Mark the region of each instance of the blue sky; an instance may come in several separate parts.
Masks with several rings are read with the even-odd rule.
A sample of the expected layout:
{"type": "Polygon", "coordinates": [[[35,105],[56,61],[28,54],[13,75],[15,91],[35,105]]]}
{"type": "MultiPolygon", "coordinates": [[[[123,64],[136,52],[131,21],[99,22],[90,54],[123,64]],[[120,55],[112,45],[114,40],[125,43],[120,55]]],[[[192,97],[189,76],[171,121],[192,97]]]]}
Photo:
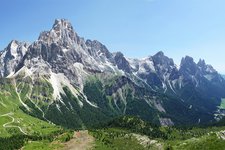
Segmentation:
{"type": "Polygon", "coordinates": [[[71,21],[77,33],[86,39],[96,39],[106,45],[110,51],[121,51],[128,57],[135,57],[139,58],[154,54],[158,51],[163,51],[168,56],[173,58],[178,65],[182,57],[186,55],[193,56],[196,62],[200,58],[205,59],[207,63],[212,64],[220,73],[225,73],[225,1],[223,0],[1,0],[0,11],[0,16],[1,20],[0,27],[0,49],[4,49],[12,39],[31,42],[37,39],[40,32],[51,28],[55,18],[65,18],[71,21]]]}

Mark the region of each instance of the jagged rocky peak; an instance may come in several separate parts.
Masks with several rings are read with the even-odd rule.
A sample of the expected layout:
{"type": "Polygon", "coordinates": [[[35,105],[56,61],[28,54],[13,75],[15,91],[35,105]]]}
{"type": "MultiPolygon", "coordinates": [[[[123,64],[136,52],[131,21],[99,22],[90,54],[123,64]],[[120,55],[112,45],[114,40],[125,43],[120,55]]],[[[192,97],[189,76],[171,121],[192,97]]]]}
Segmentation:
{"type": "Polygon", "coordinates": [[[198,68],[202,71],[206,71],[206,70],[208,66],[207,64],[206,64],[204,59],[199,59],[198,63],[197,64],[198,68]]]}
{"type": "Polygon", "coordinates": [[[77,44],[81,43],[80,42],[80,39],[76,32],[74,30],[72,25],[68,20],[64,19],[56,19],[54,24],[53,25],[52,29],[49,31],[45,31],[41,33],[38,39],[38,40],[49,44],[54,43],[60,44],[61,45],[65,48],[71,48],[77,44]]]}
{"type": "Polygon", "coordinates": [[[24,42],[20,42],[15,40],[12,40],[4,50],[1,54],[0,59],[0,68],[1,74],[0,76],[5,77],[9,76],[10,75],[14,74],[17,66],[22,60],[27,51],[29,44],[24,42]]]}
{"type": "Polygon", "coordinates": [[[165,54],[161,51],[160,51],[153,56],[152,57],[154,64],[165,65],[166,67],[173,66],[175,65],[173,59],[170,58],[164,55],[165,54]]]}
{"type": "Polygon", "coordinates": [[[25,42],[20,42],[16,40],[12,40],[8,45],[1,53],[1,59],[7,60],[10,59],[17,59],[24,56],[26,53],[29,46],[29,44],[25,42]]]}
{"type": "Polygon", "coordinates": [[[124,71],[124,72],[131,73],[131,68],[129,63],[121,52],[117,52],[115,53],[114,54],[114,59],[116,64],[118,68],[124,71]]]}
{"type": "Polygon", "coordinates": [[[183,74],[191,75],[195,75],[198,69],[197,64],[195,63],[193,58],[189,56],[184,56],[186,57],[182,58],[180,66],[180,72],[183,74]]]}
{"type": "MultiPolygon", "coordinates": [[[[80,59],[77,52],[82,53],[83,53],[85,45],[84,39],[79,37],[75,31],[74,30],[71,23],[68,20],[64,19],[56,19],[50,31],[45,31],[41,33],[37,41],[33,43],[30,47],[28,54],[29,59],[36,58],[42,59],[48,62],[58,62],[62,63],[61,59],[66,60],[75,60],[80,59]],[[68,54],[66,56],[66,53],[70,53],[68,54]],[[68,57],[68,59],[65,58],[68,57]]],[[[65,63],[64,60],[63,63],[65,63]]]]}
{"type": "Polygon", "coordinates": [[[202,59],[201,58],[197,64],[199,66],[200,70],[204,72],[205,73],[217,73],[217,71],[210,65],[205,63],[205,60],[202,59]]]}
{"type": "Polygon", "coordinates": [[[191,65],[196,65],[196,63],[195,63],[193,58],[189,56],[186,56],[182,58],[181,62],[181,66],[184,65],[188,65],[186,64],[191,65]]]}
{"type": "Polygon", "coordinates": [[[73,28],[71,24],[68,20],[64,19],[55,19],[55,21],[52,28],[56,31],[60,31],[62,29],[73,30],[73,28]]]}
{"type": "Polygon", "coordinates": [[[205,60],[203,59],[199,59],[199,62],[196,64],[201,67],[205,67],[206,65],[205,60]]]}
{"type": "Polygon", "coordinates": [[[186,58],[182,58],[180,69],[179,71],[181,75],[182,75],[187,78],[185,79],[190,79],[197,85],[195,86],[200,86],[200,84],[204,83],[203,80],[203,79],[207,79],[209,81],[217,82],[218,85],[223,84],[223,82],[220,76],[214,68],[210,65],[206,64],[205,60],[201,59],[199,60],[197,64],[195,63],[193,58],[189,56],[184,57],[186,58]]]}
{"type": "Polygon", "coordinates": [[[15,53],[16,52],[19,45],[19,42],[15,40],[13,40],[8,44],[7,49],[8,50],[12,53],[15,53]]]}
{"type": "Polygon", "coordinates": [[[195,63],[193,58],[189,56],[184,56],[186,57],[183,57],[181,61],[180,68],[184,68],[189,69],[191,67],[195,67],[196,69],[197,65],[196,63],[195,63]]]}
{"type": "Polygon", "coordinates": [[[107,57],[105,58],[111,58],[112,56],[112,55],[107,48],[107,47],[100,42],[96,40],[93,40],[93,41],[89,39],[85,41],[85,43],[88,48],[88,50],[89,54],[93,56],[97,56],[97,55],[99,56],[103,54],[105,56],[107,57]]]}
{"type": "Polygon", "coordinates": [[[165,56],[163,51],[160,51],[158,52],[153,56],[164,57],[165,56]]]}
{"type": "Polygon", "coordinates": [[[7,53],[7,55],[9,55],[15,58],[19,56],[17,55],[21,56],[24,56],[26,52],[29,45],[28,43],[24,42],[20,42],[16,40],[12,40],[8,45],[6,49],[7,53]]]}
{"type": "Polygon", "coordinates": [[[174,78],[175,75],[176,77],[177,71],[178,71],[176,66],[172,58],[170,58],[164,55],[165,54],[161,51],[159,51],[159,52],[155,54],[152,58],[156,72],[161,79],[162,80],[167,80],[167,78],[174,78]]]}

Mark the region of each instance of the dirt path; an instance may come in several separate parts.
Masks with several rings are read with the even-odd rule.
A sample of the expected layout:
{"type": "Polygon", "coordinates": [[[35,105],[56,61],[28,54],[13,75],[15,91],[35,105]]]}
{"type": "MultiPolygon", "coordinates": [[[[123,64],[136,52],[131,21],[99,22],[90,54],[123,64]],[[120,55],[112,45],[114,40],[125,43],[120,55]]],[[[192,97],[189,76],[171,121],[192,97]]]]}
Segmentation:
{"type": "Polygon", "coordinates": [[[89,135],[87,130],[83,130],[85,131],[74,132],[74,136],[73,137],[69,142],[65,143],[65,145],[64,150],[91,150],[94,144],[94,138],[90,135],[89,135]]]}
{"type": "Polygon", "coordinates": [[[6,116],[11,118],[13,120],[10,122],[8,122],[4,124],[3,125],[4,128],[19,128],[19,129],[23,134],[27,135],[27,133],[23,131],[21,127],[19,126],[18,126],[9,125],[15,122],[14,116],[13,118],[12,115],[15,115],[11,112],[0,116],[1,117],[2,117],[6,116]]]}

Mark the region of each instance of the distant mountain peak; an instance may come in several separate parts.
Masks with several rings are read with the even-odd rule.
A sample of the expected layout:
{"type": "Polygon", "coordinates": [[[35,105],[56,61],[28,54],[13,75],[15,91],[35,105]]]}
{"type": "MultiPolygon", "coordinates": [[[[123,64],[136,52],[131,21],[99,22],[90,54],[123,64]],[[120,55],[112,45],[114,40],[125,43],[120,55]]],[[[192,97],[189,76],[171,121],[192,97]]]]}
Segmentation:
{"type": "Polygon", "coordinates": [[[159,51],[159,52],[152,56],[152,58],[155,64],[157,64],[166,65],[167,67],[170,66],[174,66],[174,62],[173,59],[170,58],[164,55],[165,54],[161,51],[159,51]]]}
{"type": "Polygon", "coordinates": [[[190,56],[185,56],[184,59],[184,61],[193,62],[194,62],[194,59],[190,56]]]}
{"type": "Polygon", "coordinates": [[[13,44],[17,43],[16,44],[20,42],[16,40],[11,40],[9,44],[9,45],[13,44]]]}
{"type": "Polygon", "coordinates": [[[196,65],[196,63],[195,63],[193,58],[189,56],[184,56],[186,57],[183,57],[181,61],[181,65],[179,66],[188,65],[196,65]]]}
{"type": "Polygon", "coordinates": [[[156,57],[160,57],[165,56],[163,51],[161,51],[157,52],[154,56],[156,57]]]}
{"type": "Polygon", "coordinates": [[[14,53],[16,53],[17,49],[19,45],[19,42],[15,40],[12,40],[8,45],[7,49],[10,50],[11,54],[14,53]]]}
{"type": "Polygon", "coordinates": [[[199,59],[199,63],[198,61],[197,65],[202,67],[205,66],[206,66],[205,60],[203,59],[199,59]]]}
{"type": "Polygon", "coordinates": [[[40,41],[46,42],[50,44],[53,43],[57,43],[64,46],[66,48],[70,48],[74,46],[75,44],[79,43],[80,39],[80,38],[74,30],[72,25],[68,20],[64,19],[56,19],[53,25],[51,30],[49,31],[45,31],[41,33],[38,39],[40,41]]]}
{"type": "Polygon", "coordinates": [[[55,19],[55,21],[52,28],[53,29],[56,31],[58,31],[63,29],[66,30],[64,29],[69,30],[73,30],[73,26],[72,25],[68,20],[64,19],[55,19]]]}
{"type": "Polygon", "coordinates": [[[16,58],[18,54],[21,54],[22,56],[25,55],[26,52],[29,45],[28,43],[24,42],[20,42],[16,40],[12,40],[8,45],[6,49],[7,53],[8,53],[15,58],[15,56],[16,58]]]}

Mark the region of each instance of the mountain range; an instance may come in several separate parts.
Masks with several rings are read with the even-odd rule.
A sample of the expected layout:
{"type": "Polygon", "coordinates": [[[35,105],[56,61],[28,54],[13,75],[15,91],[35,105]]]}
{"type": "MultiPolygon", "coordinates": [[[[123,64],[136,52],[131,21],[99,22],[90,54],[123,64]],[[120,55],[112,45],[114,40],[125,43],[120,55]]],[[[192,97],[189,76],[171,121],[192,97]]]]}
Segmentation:
{"type": "Polygon", "coordinates": [[[137,116],[153,123],[167,126],[176,125],[188,125],[205,124],[220,120],[224,114],[224,109],[221,105],[225,96],[225,80],[212,66],[205,63],[205,61],[200,59],[197,63],[189,56],[183,57],[178,68],[172,58],[168,57],[161,51],[152,56],[141,59],[125,57],[121,52],[110,52],[105,45],[96,40],[86,40],[78,35],[69,21],[65,19],[56,19],[51,29],[41,33],[37,40],[32,43],[20,42],[16,40],[11,41],[5,49],[0,52],[0,87],[1,107],[7,107],[5,101],[7,97],[19,100],[18,107],[25,113],[43,120],[69,128],[82,128],[91,127],[103,122],[106,122],[115,117],[124,115],[137,116]]]}

